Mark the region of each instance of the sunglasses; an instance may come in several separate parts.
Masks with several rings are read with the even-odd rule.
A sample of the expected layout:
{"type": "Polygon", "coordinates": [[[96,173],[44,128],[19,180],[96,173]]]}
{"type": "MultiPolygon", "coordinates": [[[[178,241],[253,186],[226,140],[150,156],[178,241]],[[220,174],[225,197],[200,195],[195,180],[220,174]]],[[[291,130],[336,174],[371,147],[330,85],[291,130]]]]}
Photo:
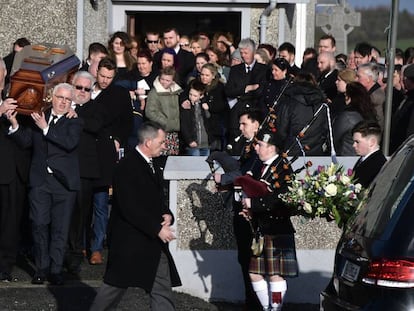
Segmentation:
{"type": "Polygon", "coordinates": [[[178,45],[182,46],[186,46],[187,47],[191,45],[188,43],[182,43],[178,45]]]}
{"type": "Polygon", "coordinates": [[[151,43],[156,44],[160,41],[158,40],[146,40],[146,42],[150,44],[151,43]]]}
{"type": "Polygon", "coordinates": [[[81,86],[77,85],[75,87],[76,90],[83,90],[87,92],[90,92],[91,90],[91,88],[81,86]]]}

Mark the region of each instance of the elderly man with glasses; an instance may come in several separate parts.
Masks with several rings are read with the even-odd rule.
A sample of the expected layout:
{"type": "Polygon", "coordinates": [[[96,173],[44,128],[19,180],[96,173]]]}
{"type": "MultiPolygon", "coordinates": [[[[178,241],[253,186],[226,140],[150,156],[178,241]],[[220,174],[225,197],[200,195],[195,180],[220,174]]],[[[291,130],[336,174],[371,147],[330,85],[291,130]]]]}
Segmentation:
{"type": "Polygon", "coordinates": [[[85,236],[88,236],[89,232],[87,224],[90,224],[92,210],[93,192],[94,183],[100,176],[100,171],[97,147],[97,142],[98,134],[103,125],[103,119],[102,115],[99,111],[98,103],[91,99],[92,88],[95,83],[95,79],[88,71],[78,71],[74,76],[72,80],[72,84],[74,88],[74,94],[72,106],[79,118],[83,120],[84,124],[80,139],[78,150],[81,186],[77,196],[76,202],[72,216],[69,234],[65,263],[68,272],[76,275],[80,272],[80,268],[86,254],[85,236]]]}
{"type": "Polygon", "coordinates": [[[76,193],[80,188],[79,166],[77,149],[83,124],[82,120],[78,118],[70,118],[68,114],[70,109],[74,93],[72,85],[66,83],[62,83],[55,86],[52,98],[52,107],[44,112],[33,112],[31,116],[35,126],[31,127],[19,126],[15,111],[9,110],[6,114],[11,124],[8,134],[22,146],[33,149],[29,181],[30,190],[29,194],[30,214],[34,246],[34,255],[36,271],[31,283],[41,285],[48,279],[52,285],[62,285],[64,281],[62,273],[64,254],[71,216],[76,197],[76,193]]]}

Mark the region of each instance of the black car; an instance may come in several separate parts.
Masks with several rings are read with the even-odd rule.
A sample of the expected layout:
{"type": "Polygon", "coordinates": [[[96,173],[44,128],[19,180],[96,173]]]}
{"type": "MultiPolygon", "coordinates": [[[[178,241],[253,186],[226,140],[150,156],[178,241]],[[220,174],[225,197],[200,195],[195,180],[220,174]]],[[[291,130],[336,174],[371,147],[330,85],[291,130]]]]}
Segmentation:
{"type": "Polygon", "coordinates": [[[349,221],[339,242],[336,250],[334,272],[331,280],[327,287],[320,295],[320,310],[372,310],[379,311],[383,310],[392,311],[414,310],[414,135],[404,143],[383,168],[368,190],[357,213],[349,221]]]}

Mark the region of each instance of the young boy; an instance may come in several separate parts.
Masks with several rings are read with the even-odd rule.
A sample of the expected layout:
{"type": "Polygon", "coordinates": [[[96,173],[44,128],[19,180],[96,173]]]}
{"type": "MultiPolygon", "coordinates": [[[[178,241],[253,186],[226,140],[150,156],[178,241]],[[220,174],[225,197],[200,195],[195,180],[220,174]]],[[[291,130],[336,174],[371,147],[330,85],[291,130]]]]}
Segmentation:
{"type": "Polygon", "coordinates": [[[205,87],[203,83],[196,79],[190,82],[188,97],[188,101],[186,99],[180,107],[180,124],[181,132],[184,142],[186,155],[197,156],[205,156],[210,154],[209,146],[208,121],[211,115],[210,115],[208,103],[202,102],[205,90],[205,87]]]}
{"type": "Polygon", "coordinates": [[[375,122],[361,121],[353,129],[353,144],[356,154],[360,156],[353,169],[357,181],[365,188],[367,188],[378,173],[387,160],[380,149],[381,134],[381,129],[378,123],[375,122]]]}

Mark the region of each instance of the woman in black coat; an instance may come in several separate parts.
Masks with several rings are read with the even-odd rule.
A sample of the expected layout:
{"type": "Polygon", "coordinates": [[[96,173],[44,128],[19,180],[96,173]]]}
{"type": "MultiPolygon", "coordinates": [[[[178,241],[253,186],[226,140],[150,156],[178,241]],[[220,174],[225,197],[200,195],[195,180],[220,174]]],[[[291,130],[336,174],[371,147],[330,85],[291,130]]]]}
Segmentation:
{"type": "Polygon", "coordinates": [[[271,69],[272,77],[263,90],[262,99],[260,102],[260,108],[263,112],[263,115],[266,116],[269,111],[272,107],[275,109],[276,114],[278,114],[280,105],[275,103],[278,98],[283,90],[289,83],[289,70],[290,66],[288,62],[283,58],[276,58],[272,63],[271,69]]]}
{"type": "Polygon", "coordinates": [[[347,83],[345,97],[346,108],[335,119],[333,123],[333,136],[334,144],[337,155],[342,156],[357,156],[353,147],[353,136],[352,131],[356,124],[363,120],[369,120],[376,121],[376,117],[370,100],[370,96],[364,87],[358,82],[347,83]]]}
{"type": "MultiPolygon", "coordinates": [[[[205,92],[203,100],[209,107],[208,111],[210,115],[205,126],[207,131],[210,149],[210,151],[223,150],[223,148],[226,144],[226,134],[228,123],[229,106],[228,105],[224,90],[224,84],[220,82],[217,68],[214,64],[208,63],[202,66],[200,74],[200,80],[205,86],[205,92]]],[[[188,99],[188,89],[180,100],[182,109],[190,109],[190,105],[188,99]]]]}

